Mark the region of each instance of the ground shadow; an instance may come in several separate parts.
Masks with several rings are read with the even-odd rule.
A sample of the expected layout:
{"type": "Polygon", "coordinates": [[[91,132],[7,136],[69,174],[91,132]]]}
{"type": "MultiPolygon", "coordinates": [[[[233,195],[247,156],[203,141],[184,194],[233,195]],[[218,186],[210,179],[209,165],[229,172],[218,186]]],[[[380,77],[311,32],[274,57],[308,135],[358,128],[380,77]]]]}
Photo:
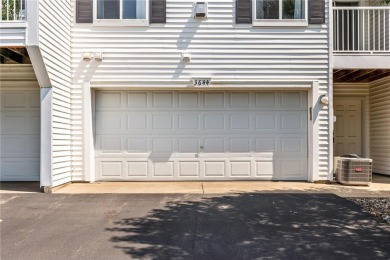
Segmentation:
{"type": "Polygon", "coordinates": [[[117,247],[133,258],[142,259],[287,259],[390,259],[389,243],[390,239],[390,227],[383,223],[378,223],[376,219],[370,215],[361,211],[359,207],[351,202],[330,194],[268,194],[251,193],[225,196],[188,196],[184,199],[167,201],[164,206],[154,208],[146,217],[123,219],[115,223],[113,227],[106,229],[112,233],[111,241],[117,247]]]}
{"type": "MultiPolygon", "coordinates": [[[[386,184],[390,184],[390,175],[377,174],[373,173],[372,177],[372,181],[373,183],[386,184]]],[[[390,187],[389,188],[390,190],[390,187]]]]}
{"type": "Polygon", "coordinates": [[[8,192],[18,193],[19,192],[23,193],[26,192],[32,192],[32,193],[41,191],[40,188],[39,182],[0,182],[0,193],[3,192],[7,193],[8,192]]]}

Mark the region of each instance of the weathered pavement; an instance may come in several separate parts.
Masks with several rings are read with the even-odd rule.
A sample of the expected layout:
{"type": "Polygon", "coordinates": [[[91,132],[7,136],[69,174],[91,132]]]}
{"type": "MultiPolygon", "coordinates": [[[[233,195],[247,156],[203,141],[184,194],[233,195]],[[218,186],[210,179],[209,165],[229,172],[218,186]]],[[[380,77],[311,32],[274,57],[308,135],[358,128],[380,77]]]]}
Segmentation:
{"type": "Polygon", "coordinates": [[[289,193],[271,194],[253,193],[218,195],[189,194],[185,195],[165,194],[97,194],[93,195],[37,194],[2,194],[0,199],[1,219],[1,260],[26,259],[168,259],[252,259],[256,258],[269,259],[390,259],[390,225],[380,222],[374,217],[361,211],[359,207],[352,202],[331,194],[309,194],[289,193]]]}

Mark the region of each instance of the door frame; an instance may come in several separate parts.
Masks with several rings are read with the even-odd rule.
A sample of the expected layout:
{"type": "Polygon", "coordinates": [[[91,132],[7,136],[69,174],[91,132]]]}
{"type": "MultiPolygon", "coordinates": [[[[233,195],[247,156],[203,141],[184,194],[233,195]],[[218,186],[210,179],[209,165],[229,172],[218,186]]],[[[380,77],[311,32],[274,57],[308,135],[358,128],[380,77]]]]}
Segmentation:
{"type": "MultiPolygon", "coordinates": [[[[367,96],[335,96],[334,99],[334,103],[337,101],[360,101],[361,103],[361,146],[362,156],[368,158],[370,157],[370,152],[369,145],[370,147],[369,141],[370,143],[369,114],[369,97],[367,96]]],[[[333,146],[332,153],[334,153],[334,148],[333,146]]]]}

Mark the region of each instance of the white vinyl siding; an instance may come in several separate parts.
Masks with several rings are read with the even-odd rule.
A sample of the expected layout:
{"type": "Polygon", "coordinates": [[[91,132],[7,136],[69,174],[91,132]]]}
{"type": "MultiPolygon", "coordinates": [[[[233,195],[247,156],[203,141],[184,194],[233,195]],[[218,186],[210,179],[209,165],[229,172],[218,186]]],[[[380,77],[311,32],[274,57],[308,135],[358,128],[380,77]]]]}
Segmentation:
{"type": "Polygon", "coordinates": [[[0,72],[1,76],[0,85],[0,112],[1,119],[0,128],[0,181],[39,181],[40,173],[40,109],[39,86],[31,65],[0,65],[0,72]]]}
{"type": "Polygon", "coordinates": [[[373,172],[390,175],[390,77],[384,78],[386,79],[379,80],[370,84],[370,115],[371,149],[371,157],[373,160],[373,172]]]}
{"type": "Polygon", "coordinates": [[[369,93],[369,83],[334,83],[333,88],[334,96],[337,97],[348,97],[352,96],[357,97],[355,96],[364,97],[368,97],[369,93]]]}
{"type": "Polygon", "coordinates": [[[178,91],[141,91],[97,91],[96,96],[96,131],[95,147],[97,180],[239,180],[250,179],[273,180],[307,180],[307,139],[307,96],[305,92],[216,91],[212,92],[178,91]]]}
{"type": "Polygon", "coordinates": [[[71,181],[72,144],[71,113],[70,55],[71,51],[70,40],[71,25],[73,17],[72,11],[71,0],[59,1],[43,0],[39,2],[39,46],[43,57],[53,90],[52,105],[52,171],[53,187],[71,181]]]}
{"type": "MultiPolygon", "coordinates": [[[[177,0],[167,0],[167,24],[152,24],[148,27],[97,27],[92,24],[74,24],[72,31],[72,72],[73,78],[72,99],[74,116],[73,125],[75,133],[80,134],[79,139],[73,148],[74,151],[82,151],[83,120],[82,111],[83,90],[84,82],[91,82],[92,86],[97,85],[109,88],[122,86],[141,88],[145,87],[156,88],[189,88],[192,77],[211,77],[214,82],[228,81],[237,88],[246,88],[234,82],[267,81],[275,81],[269,85],[277,90],[278,82],[311,81],[319,81],[319,87],[315,89],[316,95],[328,95],[329,79],[329,31],[328,24],[293,27],[255,28],[248,24],[235,24],[235,0],[208,1],[208,19],[192,19],[193,3],[189,1],[177,0]],[[103,52],[105,59],[101,62],[82,62],[82,53],[87,51],[103,52]],[[182,52],[191,52],[192,58],[190,62],[181,62],[182,52]]],[[[316,105],[313,125],[315,154],[313,180],[327,180],[330,175],[330,135],[329,131],[330,111],[329,107],[316,105]]],[[[83,180],[83,158],[81,154],[73,157],[73,163],[77,164],[73,172],[73,180],[83,180]]],[[[326,6],[328,11],[329,2],[327,1],[326,6]]]]}
{"type": "MultiPolygon", "coordinates": [[[[1,41],[0,42],[0,46],[25,46],[26,42],[26,23],[21,23],[20,22],[21,26],[17,26],[1,27],[0,30],[0,37],[1,41]]],[[[12,23],[7,23],[10,24],[12,23]]],[[[18,24],[17,22],[16,25],[18,24]]]]}

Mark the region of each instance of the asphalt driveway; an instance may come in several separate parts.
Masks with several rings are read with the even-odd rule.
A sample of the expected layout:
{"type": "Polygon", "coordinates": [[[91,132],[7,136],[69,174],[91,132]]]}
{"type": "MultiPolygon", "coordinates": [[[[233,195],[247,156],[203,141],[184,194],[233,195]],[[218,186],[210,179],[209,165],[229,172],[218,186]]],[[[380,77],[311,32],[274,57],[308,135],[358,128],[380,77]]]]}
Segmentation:
{"type": "Polygon", "coordinates": [[[1,259],[130,259],[293,259],[390,259],[390,225],[379,222],[372,216],[363,212],[354,203],[330,194],[269,194],[248,193],[231,195],[159,195],[145,194],[141,195],[127,194],[76,195],[44,194],[13,194],[1,195],[1,259]]]}

